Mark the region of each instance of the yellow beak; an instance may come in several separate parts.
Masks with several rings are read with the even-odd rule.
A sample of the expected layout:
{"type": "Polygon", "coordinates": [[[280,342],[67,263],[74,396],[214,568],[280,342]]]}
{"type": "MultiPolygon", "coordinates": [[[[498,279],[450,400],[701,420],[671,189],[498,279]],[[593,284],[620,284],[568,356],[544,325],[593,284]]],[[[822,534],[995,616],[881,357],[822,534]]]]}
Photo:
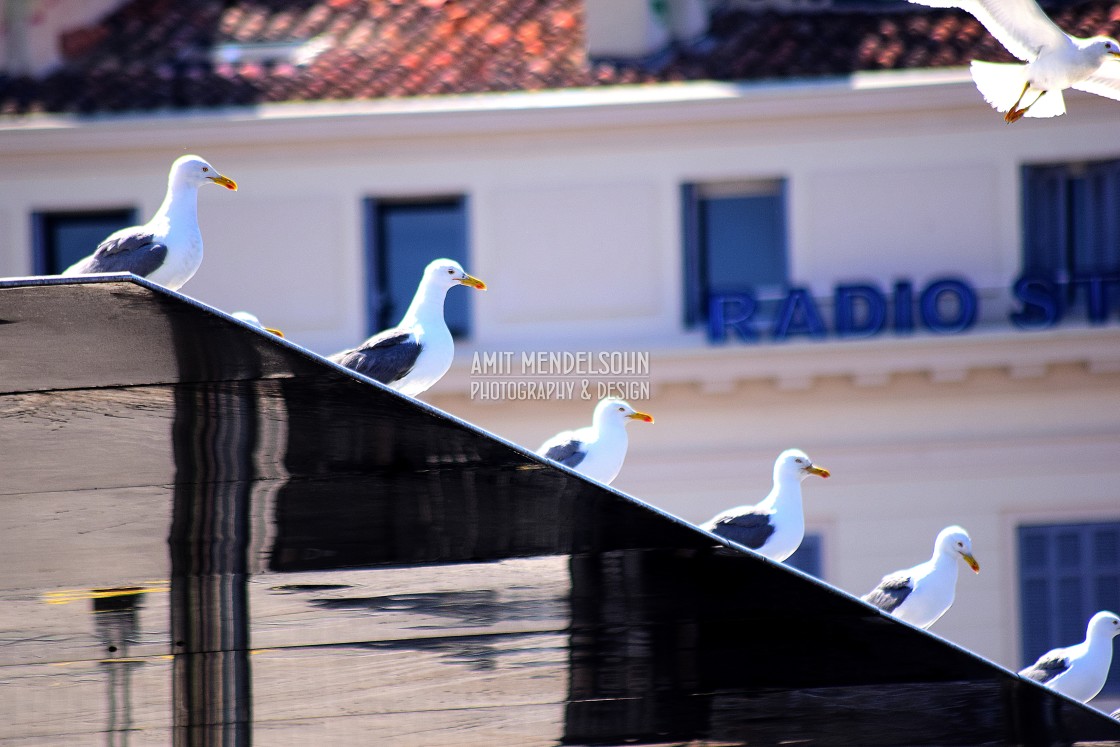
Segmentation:
{"type": "Polygon", "coordinates": [[[968,553],[961,553],[961,556],[973,571],[975,573],[980,573],[980,567],[978,563],[972,555],[968,553]]]}
{"type": "Polygon", "coordinates": [[[827,478],[830,477],[830,471],[827,469],[814,464],[811,464],[806,470],[808,473],[818,475],[823,478],[827,478]]]}
{"type": "Polygon", "coordinates": [[[639,420],[645,422],[653,424],[654,420],[653,416],[646,413],[637,411],[627,416],[627,418],[639,420]]]}
{"type": "Polygon", "coordinates": [[[233,180],[223,175],[217,175],[209,178],[212,182],[233,191],[237,191],[238,187],[237,183],[233,180]]]}
{"type": "Polygon", "coordinates": [[[462,284],[480,290],[486,290],[487,288],[486,284],[481,280],[468,274],[466,275],[458,281],[462,284]]]}
{"type": "Polygon", "coordinates": [[[279,329],[264,327],[265,331],[269,332],[279,337],[283,338],[284,334],[279,329]]]}

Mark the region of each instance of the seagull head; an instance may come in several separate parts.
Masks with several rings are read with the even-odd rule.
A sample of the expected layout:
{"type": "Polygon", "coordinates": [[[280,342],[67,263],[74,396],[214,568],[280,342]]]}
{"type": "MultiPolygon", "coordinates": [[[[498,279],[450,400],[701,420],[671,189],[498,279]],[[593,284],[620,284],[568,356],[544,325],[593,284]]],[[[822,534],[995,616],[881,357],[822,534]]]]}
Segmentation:
{"type": "Polygon", "coordinates": [[[962,527],[954,525],[945,528],[939,533],[936,543],[937,550],[943,554],[950,555],[955,554],[959,555],[975,573],[979,573],[980,568],[972,553],[972,548],[970,536],[962,527]]]}
{"type": "Polygon", "coordinates": [[[1110,639],[1120,633],[1120,618],[1115,613],[1108,611],[1100,611],[1089,620],[1087,637],[1091,637],[1102,636],[1110,639]]]}
{"type": "Polygon", "coordinates": [[[777,482],[789,479],[794,479],[800,482],[810,475],[816,475],[827,479],[830,475],[829,470],[813,463],[806,453],[798,449],[787,449],[780,454],[774,463],[774,481],[777,482]]]}
{"type": "Polygon", "coordinates": [[[1120,59],[1120,42],[1110,37],[1104,36],[1096,36],[1087,39],[1083,42],[1086,48],[1096,54],[1101,61],[1112,59],[1120,59]]]}
{"type": "Polygon", "coordinates": [[[653,416],[637,410],[624,400],[612,398],[607,398],[602,400],[597,404],[594,415],[594,423],[599,424],[607,421],[620,423],[624,425],[632,420],[636,420],[648,423],[654,423],[653,416]]]}
{"type": "Polygon", "coordinates": [[[173,163],[170,174],[170,180],[174,183],[190,185],[197,187],[211,182],[233,191],[237,191],[238,187],[235,181],[221,174],[204,159],[196,155],[187,155],[179,158],[173,163]]]}
{"type": "Polygon", "coordinates": [[[432,285],[448,289],[456,285],[463,285],[480,290],[486,290],[486,284],[481,280],[468,274],[457,261],[444,258],[432,261],[426,268],[424,274],[424,281],[432,285]]]}

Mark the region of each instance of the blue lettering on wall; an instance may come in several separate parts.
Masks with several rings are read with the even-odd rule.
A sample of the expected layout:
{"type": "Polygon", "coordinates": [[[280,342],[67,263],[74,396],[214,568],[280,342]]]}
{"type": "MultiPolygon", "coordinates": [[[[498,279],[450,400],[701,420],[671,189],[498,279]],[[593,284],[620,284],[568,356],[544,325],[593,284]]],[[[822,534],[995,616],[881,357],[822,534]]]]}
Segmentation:
{"type": "Polygon", "coordinates": [[[964,281],[956,279],[940,279],[929,284],[922,292],[920,298],[920,311],[923,324],[932,331],[940,333],[954,333],[966,330],[974,324],[977,312],[977,298],[973,289],[964,281]],[[956,317],[944,315],[942,305],[946,297],[955,301],[956,317]]]}
{"type": "Polygon", "coordinates": [[[811,293],[806,288],[792,288],[782,303],[774,322],[772,333],[774,339],[780,341],[786,340],[790,335],[806,335],[816,338],[823,338],[826,333],[824,324],[811,293]]]}
{"type": "MultiPolygon", "coordinates": [[[[979,315],[979,297],[971,285],[963,279],[946,277],[933,280],[917,292],[909,280],[895,281],[889,295],[871,283],[853,283],[836,285],[833,296],[832,334],[841,338],[863,338],[877,336],[888,330],[896,334],[910,334],[918,322],[929,331],[941,334],[961,333],[974,326],[979,315]]],[[[764,335],[778,342],[798,335],[820,340],[830,334],[816,301],[807,288],[794,287],[778,303],[773,318],[761,312],[759,302],[751,292],[712,294],[709,298],[708,336],[712,342],[725,342],[731,334],[745,342],[758,342],[764,335]]],[[[1069,283],[1060,283],[1046,277],[1024,276],[1015,281],[1010,291],[1020,306],[1009,314],[1010,323],[1019,329],[1043,329],[1060,323],[1070,303],[1084,303],[1086,320],[1093,325],[1107,322],[1120,287],[1120,274],[1098,274],[1076,275],[1069,283]]]]}
{"type": "Polygon", "coordinates": [[[864,337],[878,335],[883,329],[886,322],[887,298],[877,287],[865,284],[837,285],[834,295],[834,324],[836,335],[843,337],[864,337]]]}
{"type": "Polygon", "coordinates": [[[735,294],[714,294],[709,298],[708,337],[713,342],[726,342],[729,327],[742,341],[755,342],[759,336],[749,324],[757,308],[757,302],[751,293],[737,293],[735,294]]]}
{"type": "Polygon", "coordinates": [[[1063,311],[1060,287],[1056,283],[1044,278],[1023,277],[1016,281],[1012,289],[1014,297],[1023,304],[1022,309],[1011,313],[1010,318],[1014,325],[1022,329],[1036,329],[1049,327],[1060,321],[1063,311]]]}

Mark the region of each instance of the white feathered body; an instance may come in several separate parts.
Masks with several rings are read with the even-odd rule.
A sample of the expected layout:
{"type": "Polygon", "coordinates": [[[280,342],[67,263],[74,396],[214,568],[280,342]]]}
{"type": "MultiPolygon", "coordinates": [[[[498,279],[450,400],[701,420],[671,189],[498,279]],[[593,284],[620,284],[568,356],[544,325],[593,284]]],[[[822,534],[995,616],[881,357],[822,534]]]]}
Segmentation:
{"type": "Polygon", "coordinates": [[[628,448],[628,435],[623,423],[605,419],[600,426],[586,426],[574,430],[562,432],[551,438],[538,449],[537,453],[544,454],[553,446],[575,440],[583,444],[582,448],[586,453],[584,457],[573,469],[590,478],[609,485],[619,474],[623,466],[628,448]]]}
{"type": "Polygon", "coordinates": [[[909,575],[913,589],[907,598],[891,613],[896,617],[921,628],[928,628],[942,616],[951,606],[955,597],[955,590],[958,577],[958,567],[956,555],[940,554],[933,558],[910,569],[892,575],[909,575]]]}

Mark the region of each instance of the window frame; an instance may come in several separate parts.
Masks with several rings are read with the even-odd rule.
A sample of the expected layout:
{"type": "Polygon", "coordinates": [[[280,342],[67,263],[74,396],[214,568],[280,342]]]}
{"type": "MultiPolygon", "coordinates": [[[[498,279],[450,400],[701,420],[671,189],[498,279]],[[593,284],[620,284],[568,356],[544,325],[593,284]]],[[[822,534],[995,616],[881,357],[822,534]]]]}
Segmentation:
{"type": "MultiPolygon", "coordinates": [[[[58,248],[55,244],[55,227],[58,221],[102,218],[108,220],[119,215],[120,229],[137,225],[138,211],[135,206],[114,206],[116,207],[88,208],[39,209],[31,213],[32,230],[31,235],[32,273],[38,275],[61,274],[72,262],[58,267],[56,272],[52,272],[51,264],[58,259],[57,254],[58,248]]],[[[78,258],[92,254],[98,245],[94,244],[78,258]]],[[[106,238],[114,231],[110,231],[100,238],[106,238]]]]}
{"type": "MultiPolygon", "coordinates": [[[[781,254],[780,261],[783,266],[782,290],[787,290],[791,286],[790,263],[789,182],[784,176],[733,179],[693,180],[680,184],[682,234],[683,274],[683,323],[688,330],[708,324],[709,302],[712,292],[707,276],[710,262],[707,247],[707,229],[704,224],[703,209],[705,200],[723,197],[773,196],[778,199],[781,210],[780,220],[781,254]]],[[[751,290],[759,300],[770,299],[774,288],[751,286],[751,290]]]]}
{"type": "MultiPolygon", "coordinates": [[[[470,273],[467,259],[471,256],[470,235],[470,201],[468,195],[461,193],[435,193],[421,195],[399,196],[370,196],[363,199],[363,211],[365,235],[366,309],[367,334],[372,334],[391,327],[399,322],[400,314],[392,318],[388,310],[395,299],[391,296],[389,259],[384,232],[383,208],[397,206],[454,205],[461,214],[463,234],[463,258],[459,260],[470,273]]],[[[449,324],[453,337],[457,339],[469,339],[473,332],[473,314],[468,297],[463,330],[449,324]]],[[[402,305],[406,309],[411,299],[411,294],[402,305]]],[[[440,258],[432,255],[428,261],[440,258]]]]}

